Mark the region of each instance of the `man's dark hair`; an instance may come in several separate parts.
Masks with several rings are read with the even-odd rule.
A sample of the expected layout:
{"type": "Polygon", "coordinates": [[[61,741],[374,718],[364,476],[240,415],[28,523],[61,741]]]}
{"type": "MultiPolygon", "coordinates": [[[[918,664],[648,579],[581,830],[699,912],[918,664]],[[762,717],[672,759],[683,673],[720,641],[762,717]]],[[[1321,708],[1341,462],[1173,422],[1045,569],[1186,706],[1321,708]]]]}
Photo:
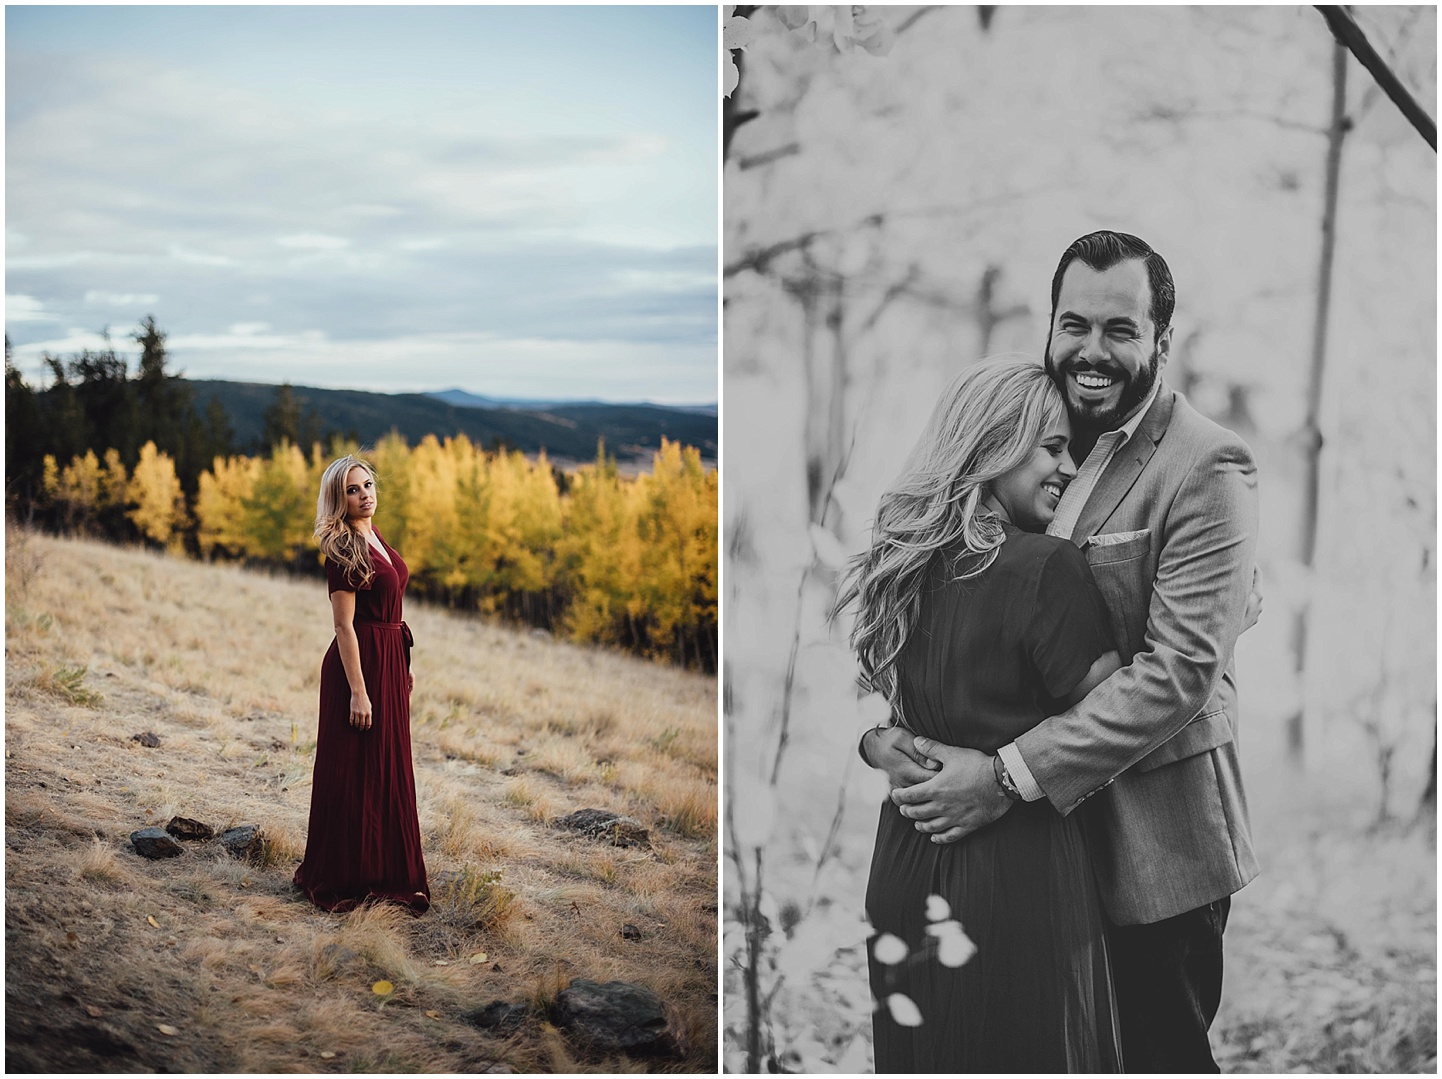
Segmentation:
{"type": "Polygon", "coordinates": [[[1067,267],[1078,259],[1096,272],[1103,272],[1129,258],[1144,261],[1147,271],[1151,296],[1149,315],[1155,325],[1155,334],[1158,339],[1170,323],[1175,303],[1175,287],[1170,271],[1163,257],[1137,236],[1100,229],[1074,241],[1063,254],[1054,275],[1051,290],[1051,322],[1054,322],[1061,283],[1067,267]]]}

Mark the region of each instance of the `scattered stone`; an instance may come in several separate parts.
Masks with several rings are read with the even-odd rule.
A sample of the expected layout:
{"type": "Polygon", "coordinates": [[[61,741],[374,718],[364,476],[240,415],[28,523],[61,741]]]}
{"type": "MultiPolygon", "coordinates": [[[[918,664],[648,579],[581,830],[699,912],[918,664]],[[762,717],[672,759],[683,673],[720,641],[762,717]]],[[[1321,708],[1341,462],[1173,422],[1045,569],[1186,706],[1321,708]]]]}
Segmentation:
{"type": "Polygon", "coordinates": [[[331,943],[322,948],[316,966],[316,975],[318,979],[323,980],[336,977],[362,964],[362,958],[357,952],[338,943],[331,943]]]}
{"type": "Polygon", "coordinates": [[[560,818],[555,822],[558,826],[578,832],[590,838],[609,842],[612,846],[627,847],[646,847],[650,845],[649,832],[638,820],[606,810],[586,808],[560,818]]]}
{"type": "Polygon", "coordinates": [[[161,744],[161,740],[158,735],[150,731],[146,731],[132,736],[131,740],[139,743],[143,746],[149,748],[158,748],[161,744]]]}
{"type": "Polygon", "coordinates": [[[150,827],[130,833],[130,840],[137,854],[150,859],[160,859],[174,857],[183,853],[183,849],[177,841],[159,827],[150,827]]]}
{"type": "Polygon", "coordinates": [[[495,1030],[502,1033],[508,1033],[517,1029],[523,1024],[530,1014],[530,1009],[525,1005],[512,1003],[498,999],[484,1007],[463,1016],[466,1021],[478,1027],[495,1030]]]}
{"type": "Polygon", "coordinates": [[[514,1074],[514,1069],[503,1063],[497,1062],[493,1062],[479,1069],[479,1073],[514,1074]]]}
{"type": "Polygon", "coordinates": [[[628,940],[638,941],[642,939],[642,933],[639,927],[631,923],[627,923],[622,926],[620,933],[623,939],[628,940]]]}
{"type": "Polygon", "coordinates": [[[176,816],[171,819],[165,827],[165,831],[178,839],[206,841],[214,837],[214,830],[208,825],[193,819],[176,816]]]}
{"type": "Polygon", "coordinates": [[[241,825],[227,830],[219,835],[219,841],[229,854],[238,858],[245,858],[254,861],[263,861],[265,852],[266,840],[259,826],[255,825],[241,825]]]}
{"type": "Polygon", "coordinates": [[[568,1028],[605,1050],[622,1050],[634,1053],[657,1053],[685,1055],[686,1041],[677,1012],[652,991],[640,986],[618,981],[599,983],[576,978],[558,994],[554,1009],[554,1019],[558,1026],[568,1028]]]}

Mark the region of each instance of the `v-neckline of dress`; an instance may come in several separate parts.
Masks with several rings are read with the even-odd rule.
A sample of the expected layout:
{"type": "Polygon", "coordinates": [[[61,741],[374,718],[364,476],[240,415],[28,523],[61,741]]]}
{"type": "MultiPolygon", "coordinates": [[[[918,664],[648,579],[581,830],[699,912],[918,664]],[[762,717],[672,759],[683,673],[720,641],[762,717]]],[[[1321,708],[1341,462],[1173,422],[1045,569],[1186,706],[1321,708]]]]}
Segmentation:
{"type": "MultiPolygon", "coordinates": [[[[373,533],[380,545],[379,549],[387,565],[394,569],[394,563],[390,556],[390,550],[381,536],[377,532],[373,533]]],[[[373,553],[378,549],[368,544],[373,553]]]]}

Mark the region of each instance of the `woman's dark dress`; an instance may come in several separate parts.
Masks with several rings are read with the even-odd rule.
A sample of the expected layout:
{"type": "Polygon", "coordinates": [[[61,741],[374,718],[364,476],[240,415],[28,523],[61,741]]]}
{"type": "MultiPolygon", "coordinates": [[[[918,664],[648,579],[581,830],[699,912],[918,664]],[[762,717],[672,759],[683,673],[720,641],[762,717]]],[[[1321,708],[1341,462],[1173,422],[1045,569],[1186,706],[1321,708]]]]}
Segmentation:
{"type": "MultiPolygon", "coordinates": [[[[1063,817],[1043,801],[1015,803],[999,820],[954,844],[936,845],[889,801],[882,808],[865,905],[875,932],[895,934],[909,947],[907,960],[887,966],[870,954],[870,981],[880,1006],[874,1020],[876,1072],[1005,1072],[1120,1071],[1120,1053],[1102,913],[1079,812],[1063,817]],[[937,959],[937,937],[928,933],[927,898],[940,895],[977,949],[967,964],[948,968],[937,959]],[[912,1000],[922,1015],[920,1026],[897,1024],[886,1001],[897,992],[912,1000]]],[[[1112,648],[1106,609],[1081,551],[1066,541],[1009,527],[997,558],[981,575],[961,582],[944,554],[932,558],[917,625],[899,660],[899,687],[908,725],[920,735],[992,753],[1063,706],[1058,699],[1073,690],[1099,656],[1112,648]]]]}
{"type": "Polygon", "coordinates": [[[336,641],[332,641],[321,668],[319,722],[306,852],[293,880],[317,906],[334,911],[347,911],[368,898],[394,900],[422,913],[430,904],[422,851],[411,754],[407,655],[401,626],[403,594],[409,571],[397,552],[385,545],[390,564],[372,551],[375,574],[369,586],[357,588],[332,561],[326,564],[329,591],[356,591],[355,627],[365,683],[372,706],[372,727],[361,731],[349,724],[351,691],[336,641]]]}

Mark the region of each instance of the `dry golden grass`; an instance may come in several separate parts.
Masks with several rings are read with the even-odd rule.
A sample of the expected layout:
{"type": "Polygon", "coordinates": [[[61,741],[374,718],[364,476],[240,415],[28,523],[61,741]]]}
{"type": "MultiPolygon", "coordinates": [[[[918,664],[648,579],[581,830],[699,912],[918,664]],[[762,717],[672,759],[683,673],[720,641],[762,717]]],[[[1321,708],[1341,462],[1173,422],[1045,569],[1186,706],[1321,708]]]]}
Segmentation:
{"type": "Polygon", "coordinates": [[[320,660],[330,640],[329,611],[319,584],[7,530],[6,802],[7,1066],[20,1071],[479,1071],[502,1063],[517,1071],[714,1071],[716,1067],[716,680],[415,605],[406,611],[417,638],[412,724],[419,811],[435,906],[420,919],[385,905],[336,916],[310,907],[289,882],[304,849],[320,660]],[[539,1020],[506,1037],[469,1025],[462,1015],[497,999],[546,1005],[574,977],[645,984],[676,1005],[693,1046],[685,1059],[635,1059],[587,1050],[539,1020]],[[264,865],[236,862],[209,844],[190,844],[182,857],[151,863],[132,852],[128,833],[177,814],[221,827],[259,823],[269,838],[264,865]],[[652,829],[653,849],[613,848],[555,829],[553,818],[590,805],[630,814],[652,829]],[[153,750],[131,739],[147,730],[163,741],[153,750]],[[385,999],[370,992],[379,978],[396,986],[385,999]],[[626,923],[640,928],[641,941],[621,938],[626,923]]]}

